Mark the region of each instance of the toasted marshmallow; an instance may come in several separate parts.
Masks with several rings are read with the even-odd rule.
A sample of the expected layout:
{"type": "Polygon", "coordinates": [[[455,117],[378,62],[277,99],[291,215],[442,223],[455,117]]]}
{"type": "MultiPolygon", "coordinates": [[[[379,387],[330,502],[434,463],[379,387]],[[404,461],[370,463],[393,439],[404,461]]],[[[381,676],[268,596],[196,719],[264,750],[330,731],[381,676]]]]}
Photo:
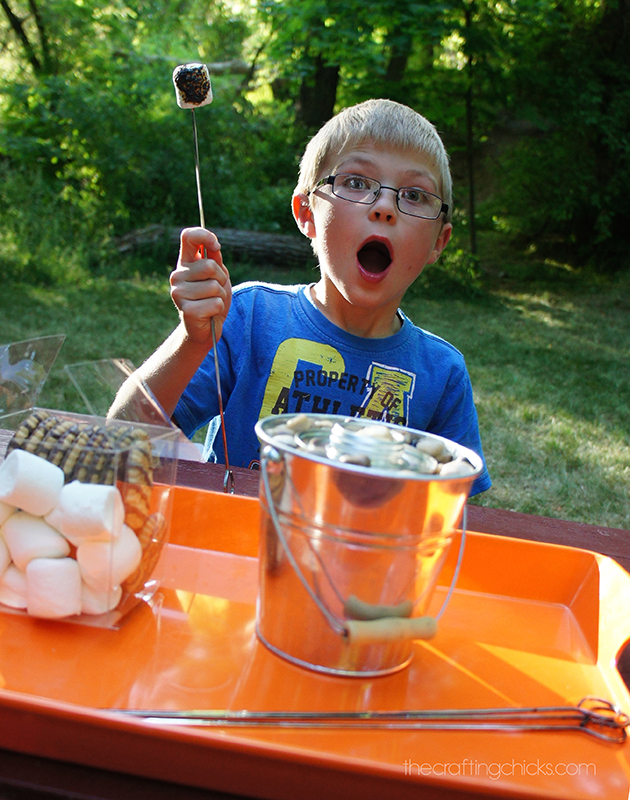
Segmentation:
{"type": "Polygon", "coordinates": [[[59,467],[25,450],[14,449],[0,466],[0,500],[36,516],[42,516],[50,512],[57,503],[64,483],[64,473],[59,467]]]}
{"type": "Polygon", "coordinates": [[[25,570],[28,563],[35,558],[61,558],[67,556],[70,551],[70,545],[65,538],[42,519],[22,511],[14,513],[1,528],[3,537],[13,561],[20,570],[25,570]]]}
{"type": "Polygon", "coordinates": [[[114,486],[98,484],[87,484],[77,481],[73,481],[62,488],[57,506],[45,517],[47,523],[63,534],[72,544],[78,547],[81,542],[88,540],[107,542],[120,536],[125,514],[124,504],[119,490],[114,486]]]}
{"type": "Polygon", "coordinates": [[[27,611],[29,615],[44,618],[53,619],[76,615],[81,613],[81,578],[78,564],[73,558],[36,558],[30,561],[26,569],[27,599],[27,611]]]}
{"type": "Polygon", "coordinates": [[[77,549],[77,558],[83,580],[93,591],[105,593],[109,592],[120,585],[139,566],[142,556],[142,549],[138,538],[133,530],[124,524],[119,538],[110,542],[84,541],[77,549]]]}
{"type": "Polygon", "coordinates": [[[190,63],[176,67],[173,73],[173,81],[175,88],[178,106],[185,109],[191,109],[210,104],[213,99],[209,71],[207,65],[200,63],[190,63]]]}

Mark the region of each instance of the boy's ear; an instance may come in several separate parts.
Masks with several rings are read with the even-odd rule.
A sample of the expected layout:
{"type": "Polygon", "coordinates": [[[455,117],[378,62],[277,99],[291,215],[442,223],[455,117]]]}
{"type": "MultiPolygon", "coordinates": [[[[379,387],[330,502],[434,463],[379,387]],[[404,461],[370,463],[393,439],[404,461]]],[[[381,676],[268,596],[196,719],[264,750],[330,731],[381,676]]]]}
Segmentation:
{"type": "Polygon", "coordinates": [[[433,249],[427,261],[427,264],[433,264],[438,258],[450,239],[452,231],[452,223],[445,223],[442,227],[436,241],[433,249]]]}
{"type": "Polygon", "coordinates": [[[315,224],[307,194],[294,194],[292,200],[292,209],[294,218],[298,227],[303,234],[311,239],[315,237],[315,224]]]}

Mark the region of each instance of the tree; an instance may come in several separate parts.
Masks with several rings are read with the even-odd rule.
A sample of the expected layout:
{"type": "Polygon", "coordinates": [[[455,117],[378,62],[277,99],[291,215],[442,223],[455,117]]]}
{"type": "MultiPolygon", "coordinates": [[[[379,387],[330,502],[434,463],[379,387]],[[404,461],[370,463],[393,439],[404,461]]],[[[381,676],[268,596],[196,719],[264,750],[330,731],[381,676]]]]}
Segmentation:
{"type": "Polygon", "coordinates": [[[1,79],[0,160],[11,168],[42,179],[55,197],[78,213],[72,219],[120,234],[137,225],[190,220],[196,213],[188,167],[191,151],[189,118],[175,107],[170,78],[173,66],[184,61],[223,61],[238,65],[239,74],[216,76],[215,101],[200,120],[202,167],[214,225],[279,230],[288,224],[284,196],[289,195],[305,137],[342,107],[377,95],[405,102],[436,123],[454,160],[456,221],[468,225],[472,251],[476,246],[476,230],[494,217],[509,219],[525,241],[543,245],[559,244],[585,262],[603,256],[611,267],[628,262],[630,201],[625,190],[630,176],[630,0],[442,0],[438,3],[390,0],[368,5],[361,0],[262,0],[243,5],[219,0],[0,0],[0,37],[12,66],[1,79]],[[514,141],[498,150],[499,171],[489,200],[477,193],[475,181],[487,142],[518,128],[514,141]],[[241,202],[254,185],[261,203],[241,202]]]}
{"type": "MultiPolygon", "coordinates": [[[[403,102],[421,111],[442,129],[449,128],[454,145],[465,150],[468,167],[468,200],[471,249],[476,250],[474,167],[476,137],[473,115],[476,97],[497,75],[492,63],[502,57],[497,53],[502,27],[488,0],[445,0],[440,5],[401,0],[383,0],[378,4],[324,0],[291,0],[281,3],[265,0],[259,7],[272,32],[266,58],[274,65],[283,98],[294,97],[297,120],[310,129],[316,129],[333,114],[336,105],[346,105],[374,96],[385,97],[403,102]]],[[[480,135],[486,134],[489,121],[479,115],[480,135]]]]}
{"type": "Polygon", "coordinates": [[[292,0],[280,3],[275,0],[263,0],[257,5],[260,18],[270,31],[265,54],[272,85],[278,99],[292,98],[297,120],[308,128],[317,128],[333,114],[342,63],[347,62],[352,46],[356,44],[357,30],[361,28],[362,5],[354,0],[345,3],[334,0],[292,0]]]}
{"type": "Polygon", "coordinates": [[[25,20],[17,14],[8,0],[0,0],[0,4],[6,16],[7,22],[24,50],[25,57],[33,70],[36,74],[51,72],[53,68],[51,57],[47,32],[36,0],[29,0],[29,7],[39,42],[34,44],[25,25],[25,20]]]}
{"type": "Polygon", "coordinates": [[[526,239],[534,243],[541,252],[552,252],[609,271],[630,268],[630,230],[627,224],[630,212],[627,184],[630,174],[630,3],[626,0],[567,2],[546,5],[520,0],[529,13],[515,20],[514,66],[510,75],[511,92],[508,113],[528,122],[531,135],[522,137],[502,161],[502,202],[526,239]]]}

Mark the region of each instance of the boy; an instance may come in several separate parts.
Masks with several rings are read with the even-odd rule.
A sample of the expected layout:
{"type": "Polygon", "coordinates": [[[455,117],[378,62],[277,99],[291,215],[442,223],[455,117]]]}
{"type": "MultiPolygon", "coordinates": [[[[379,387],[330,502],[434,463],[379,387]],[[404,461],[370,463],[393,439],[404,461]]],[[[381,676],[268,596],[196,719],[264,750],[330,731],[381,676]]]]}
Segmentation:
{"type": "MultiPolygon", "coordinates": [[[[434,126],[410,108],[387,100],[372,100],[344,110],[324,125],[308,144],[301,162],[299,180],[292,199],[293,214],[300,231],[310,238],[320,266],[320,280],[309,286],[281,286],[251,282],[232,290],[215,235],[200,228],[183,230],[178,265],[171,277],[171,296],[180,313],[180,325],[138,371],[175,422],[189,436],[209,422],[205,457],[224,459],[219,423],[210,320],[215,320],[230,465],[255,468],[260,454],[253,426],[258,419],[273,414],[302,411],[362,416],[394,422],[448,437],[482,454],[470,383],[462,355],[447,342],[416,327],[398,308],[405,292],[426,265],[435,262],[450,239],[452,206],[448,157],[434,126]]],[[[471,495],[488,489],[491,482],[486,470],[476,479],[471,495]]],[[[124,404],[124,388],[116,404],[124,404]]]]}

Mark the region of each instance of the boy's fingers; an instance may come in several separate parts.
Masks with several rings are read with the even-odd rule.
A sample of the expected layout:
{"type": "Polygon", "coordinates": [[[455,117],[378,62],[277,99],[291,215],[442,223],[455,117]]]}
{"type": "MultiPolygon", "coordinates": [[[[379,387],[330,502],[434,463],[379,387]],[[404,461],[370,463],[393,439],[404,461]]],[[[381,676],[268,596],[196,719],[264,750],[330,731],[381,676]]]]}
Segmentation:
{"type": "Polygon", "coordinates": [[[182,321],[190,338],[194,341],[201,342],[211,342],[211,319],[215,318],[217,337],[220,337],[226,312],[226,303],[222,298],[215,297],[196,300],[184,300],[179,308],[182,321]]]}
{"type": "Polygon", "coordinates": [[[217,336],[220,336],[223,322],[228,312],[231,298],[231,288],[228,270],[223,264],[218,239],[212,232],[202,228],[186,228],[181,233],[180,251],[177,267],[170,275],[171,297],[178,310],[189,337],[196,342],[211,342],[211,319],[215,318],[217,336]]]}
{"type": "Polygon", "coordinates": [[[180,237],[180,255],[179,259],[180,263],[190,263],[202,257],[202,247],[206,250],[208,256],[220,264],[223,264],[220,251],[220,244],[215,234],[203,228],[198,227],[196,228],[187,228],[182,231],[180,237]]]}
{"type": "Polygon", "coordinates": [[[221,286],[226,286],[229,281],[229,274],[227,270],[224,266],[213,260],[207,259],[202,259],[189,263],[179,263],[170,276],[171,287],[187,283],[209,283],[214,281],[221,286]]]}
{"type": "Polygon", "coordinates": [[[178,307],[181,301],[207,299],[218,297],[224,301],[227,296],[227,281],[209,278],[201,278],[197,279],[191,278],[189,274],[179,277],[173,272],[171,279],[171,294],[178,307]]]}
{"type": "Polygon", "coordinates": [[[180,309],[181,313],[189,323],[196,325],[207,323],[211,317],[220,317],[225,309],[225,303],[223,298],[212,297],[195,300],[183,300],[180,309]]]}

